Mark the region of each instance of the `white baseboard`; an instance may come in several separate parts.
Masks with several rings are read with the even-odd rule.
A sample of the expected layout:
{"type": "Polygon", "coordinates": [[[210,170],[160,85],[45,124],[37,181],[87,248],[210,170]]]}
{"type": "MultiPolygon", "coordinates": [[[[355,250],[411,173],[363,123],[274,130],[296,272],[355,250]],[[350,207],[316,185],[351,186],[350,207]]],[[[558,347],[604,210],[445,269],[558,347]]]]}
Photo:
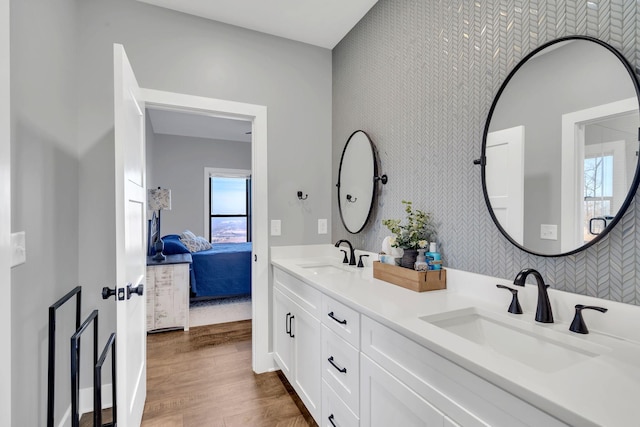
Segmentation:
{"type": "Polygon", "coordinates": [[[70,404],[57,427],[66,427],[71,426],[71,406],[70,404]]]}

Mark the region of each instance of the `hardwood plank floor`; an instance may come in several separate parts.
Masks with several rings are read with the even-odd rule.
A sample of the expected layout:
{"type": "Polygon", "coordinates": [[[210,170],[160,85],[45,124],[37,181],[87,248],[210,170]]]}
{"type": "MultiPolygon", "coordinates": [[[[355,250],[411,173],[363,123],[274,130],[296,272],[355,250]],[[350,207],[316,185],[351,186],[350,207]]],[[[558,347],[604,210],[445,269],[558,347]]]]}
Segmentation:
{"type": "MultiPolygon", "coordinates": [[[[147,335],[147,396],[142,423],[143,427],[297,427],[317,425],[282,374],[274,372],[257,375],[251,369],[251,320],[214,325],[191,327],[189,332],[175,331],[147,335]]],[[[92,425],[91,414],[86,414],[82,417],[81,426],[92,425]]],[[[110,421],[110,411],[106,410],[103,422],[110,421]]]]}
{"type": "Polygon", "coordinates": [[[149,335],[147,341],[148,366],[147,398],[142,423],[143,427],[168,426],[196,426],[229,427],[252,426],[258,427],[317,426],[304,407],[300,410],[301,403],[288,384],[284,383],[276,372],[255,375],[251,367],[251,320],[221,324],[190,328],[189,332],[177,331],[149,335]]]}

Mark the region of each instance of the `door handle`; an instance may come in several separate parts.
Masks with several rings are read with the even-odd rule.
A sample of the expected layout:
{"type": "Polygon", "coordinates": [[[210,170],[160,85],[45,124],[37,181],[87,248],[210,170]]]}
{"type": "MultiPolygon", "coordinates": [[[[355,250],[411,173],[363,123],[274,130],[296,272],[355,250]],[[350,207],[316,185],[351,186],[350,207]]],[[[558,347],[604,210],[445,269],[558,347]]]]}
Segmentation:
{"type": "Polygon", "coordinates": [[[102,299],[106,299],[105,300],[111,297],[111,296],[115,296],[117,292],[117,289],[115,288],[111,289],[108,287],[103,287],[102,292],[102,299]]]}
{"type": "Polygon", "coordinates": [[[111,289],[107,287],[103,287],[102,292],[102,298],[106,300],[112,296],[116,296],[116,298],[114,299],[121,301],[125,299],[125,289],[123,288],[115,288],[111,289]]]}
{"type": "Polygon", "coordinates": [[[333,367],[341,373],[347,373],[347,370],[348,369],[339,367],[334,361],[334,360],[333,356],[330,356],[327,360],[333,367]]]}
{"type": "Polygon", "coordinates": [[[329,421],[333,427],[337,427],[333,420],[334,418],[334,414],[331,414],[328,418],[329,421]]]}
{"type": "Polygon", "coordinates": [[[291,338],[295,338],[295,336],[292,331],[292,320],[296,317],[292,315],[289,318],[289,334],[291,338]]]}
{"type": "Polygon", "coordinates": [[[144,285],[142,284],[137,285],[139,286],[134,287],[130,284],[127,284],[127,299],[130,299],[132,294],[136,294],[140,296],[142,296],[144,292],[144,285]]]}

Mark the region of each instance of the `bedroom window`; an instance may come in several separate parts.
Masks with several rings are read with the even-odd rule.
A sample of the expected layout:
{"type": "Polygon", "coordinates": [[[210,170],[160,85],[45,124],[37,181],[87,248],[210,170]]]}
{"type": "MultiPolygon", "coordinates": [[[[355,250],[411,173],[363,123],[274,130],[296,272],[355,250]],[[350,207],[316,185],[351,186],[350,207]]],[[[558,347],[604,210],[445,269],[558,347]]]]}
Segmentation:
{"type": "Polygon", "coordinates": [[[209,226],[210,234],[209,239],[211,243],[238,243],[251,241],[251,203],[250,199],[251,179],[250,175],[237,176],[237,174],[227,175],[219,173],[210,173],[209,178],[209,226]]]}

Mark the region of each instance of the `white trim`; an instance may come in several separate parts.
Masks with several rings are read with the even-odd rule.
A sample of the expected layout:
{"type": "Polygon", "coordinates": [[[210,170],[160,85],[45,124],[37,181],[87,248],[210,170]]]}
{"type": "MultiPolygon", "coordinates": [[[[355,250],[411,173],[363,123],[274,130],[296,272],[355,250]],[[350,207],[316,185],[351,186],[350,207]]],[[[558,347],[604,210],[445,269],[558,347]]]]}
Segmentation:
{"type": "Polygon", "coordinates": [[[11,386],[12,382],[11,339],[12,332],[11,317],[11,272],[10,261],[11,205],[10,140],[11,136],[10,123],[10,17],[10,0],[0,0],[0,285],[2,293],[0,300],[0,322],[2,326],[0,334],[0,340],[3,344],[0,353],[0,406],[0,425],[12,426],[12,399],[11,386]]]}
{"type": "Polygon", "coordinates": [[[69,405],[62,418],[58,425],[58,427],[63,427],[70,426],[71,424],[71,405],[69,405]]]}
{"type": "Polygon", "coordinates": [[[141,89],[142,99],[146,101],[148,107],[187,111],[219,117],[252,121],[252,201],[253,211],[252,234],[254,238],[253,253],[257,260],[252,267],[252,368],[257,374],[275,369],[273,358],[270,352],[269,333],[270,325],[269,306],[268,231],[267,117],[267,107],[258,105],[148,89],[141,89]]]}
{"type": "Polygon", "coordinates": [[[211,232],[208,231],[210,226],[209,199],[209,180],[211,176],[245,178],[251,177],[252,173],[250,170],[242,169],[229,169],[209,167],[204,167],[204,192],[203,196],[204,204],[203,218],[204,222],[204,235],[210,237],[211,232]]]}
{"type": "Polygon", "coordinates": [[[562,253],[569,252],[583,245],[582,227],[578,227],[578,222],[581,217],[582,206],[580,195],[584,192],[581,187],[582,177],[577,175],[582,168],[580,164],[584,158],[584,124],[605,117],[611,117],[624,114],[638,110],[638,99],[634,97],[562,115],[562,141],[561,164],[561,224],[560,228],[561,248],[562,253]]]}

